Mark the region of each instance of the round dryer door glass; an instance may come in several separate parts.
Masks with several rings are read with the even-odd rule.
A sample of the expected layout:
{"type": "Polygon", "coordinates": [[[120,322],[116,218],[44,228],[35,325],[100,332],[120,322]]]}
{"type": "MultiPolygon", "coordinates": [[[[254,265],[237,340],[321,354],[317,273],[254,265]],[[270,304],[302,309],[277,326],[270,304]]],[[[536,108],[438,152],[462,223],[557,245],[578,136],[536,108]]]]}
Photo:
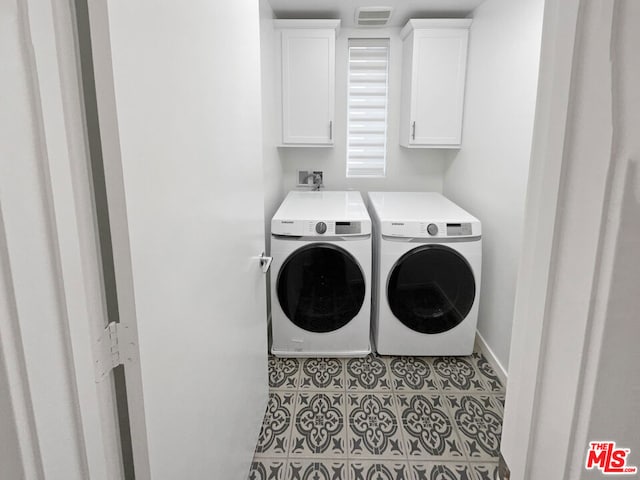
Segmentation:
{"type": "Polygon", "coordinates": [[[455,327],[462,322],[471,309],[475,296],[475,279],[471,268],[467,261],[453,249],[438,245],[428,245],[413,249],[401,257],[390,272],[387,288],[387,295],[390,308],[394,315],[405,325],[415,331],[428,334],[442,333],[455,327]]]}
{"type": "Polygon", "coordinates": [[[277,282],[277,291],[278,299],[284,313],[295,325],[308,331],[322,333],[337,330],[345,325],[357,315],[363,305],[365,294],[365,281],[363,273],[354,257],[343,249],[329,244],[312,244],[295,251],[286,260],[280,271],[277,282]]]}

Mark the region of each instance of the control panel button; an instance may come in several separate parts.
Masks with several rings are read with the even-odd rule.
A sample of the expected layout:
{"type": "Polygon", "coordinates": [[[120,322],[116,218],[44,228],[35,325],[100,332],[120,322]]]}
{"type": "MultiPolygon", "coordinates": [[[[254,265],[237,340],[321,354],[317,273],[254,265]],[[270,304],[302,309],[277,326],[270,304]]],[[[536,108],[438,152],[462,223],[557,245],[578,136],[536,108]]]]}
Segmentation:
{"type": "Polygon", "coordinates": [[[435,224],[432,223],[427,226],[427,232],[432,236],[434,236],[438,234],[438,226],[435,224]]]}
{"type": "Polygon", "coordinates": [[[323,234],[327,231],[327,227],[326,223],[322,222],[318,222],[316,225],[315,229],[318,234],[323,234]]]}

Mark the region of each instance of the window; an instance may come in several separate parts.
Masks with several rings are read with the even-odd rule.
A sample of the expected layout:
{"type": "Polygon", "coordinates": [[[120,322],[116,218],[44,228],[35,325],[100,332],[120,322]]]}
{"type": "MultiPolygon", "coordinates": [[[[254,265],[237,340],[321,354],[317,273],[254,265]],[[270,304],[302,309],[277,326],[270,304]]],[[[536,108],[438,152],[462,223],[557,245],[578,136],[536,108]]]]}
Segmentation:
{"type": "Polygon", "coordinates": [[[388,90],[388,73],[389,39],[350,39],[348,46],[349,51],[348,78],[347,158],[346,177],[384,177],[386,166],[386,141],[388,90]]]}

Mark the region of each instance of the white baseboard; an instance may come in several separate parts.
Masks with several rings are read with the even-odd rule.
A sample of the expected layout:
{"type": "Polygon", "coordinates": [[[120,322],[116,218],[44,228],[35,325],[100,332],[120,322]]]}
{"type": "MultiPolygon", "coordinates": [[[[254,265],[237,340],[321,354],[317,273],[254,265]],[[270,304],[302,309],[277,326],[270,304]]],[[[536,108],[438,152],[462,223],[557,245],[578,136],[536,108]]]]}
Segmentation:
{"type": "Polygon", "coordinates": [[[493,368],[501,382],[505,386],[507,385],[508,375],[506,370],[503,366],[499,361],[492,350],[478,331],[476,331],[475,344],[475,351],[481,352],[486,358],[493,368]]]}

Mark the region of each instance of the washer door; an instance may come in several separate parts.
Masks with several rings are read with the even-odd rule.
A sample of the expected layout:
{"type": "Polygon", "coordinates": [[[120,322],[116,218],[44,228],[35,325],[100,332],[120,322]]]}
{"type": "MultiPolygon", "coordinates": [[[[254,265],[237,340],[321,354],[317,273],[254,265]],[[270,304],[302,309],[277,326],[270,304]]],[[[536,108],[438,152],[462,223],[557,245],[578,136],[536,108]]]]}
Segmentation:
{"type": "Polygon", "coordinates": [[[280,306],[287,317],[297,326],[311,332],[329,332],[341,328],[354,318],[362,307],[365,296],[365,279],[362,270],[354,257],[342,248],[329,244],[318,243],[302,247],[291,254],[282,265],[277,281],[277,293],[280,306]]]}
{"type": "Polygon", "coordinates": [[[475,281],[472,269],[466,259],[453,249],[440,245],[426,245],[413,249],[401,257],[392,269],[388,279],[387,292],[389,306],[394,315],[405,325],[415,331],[428,334],[442,333],[455,327],[462,322],[471,309],[475,296],[475,281]]]}

